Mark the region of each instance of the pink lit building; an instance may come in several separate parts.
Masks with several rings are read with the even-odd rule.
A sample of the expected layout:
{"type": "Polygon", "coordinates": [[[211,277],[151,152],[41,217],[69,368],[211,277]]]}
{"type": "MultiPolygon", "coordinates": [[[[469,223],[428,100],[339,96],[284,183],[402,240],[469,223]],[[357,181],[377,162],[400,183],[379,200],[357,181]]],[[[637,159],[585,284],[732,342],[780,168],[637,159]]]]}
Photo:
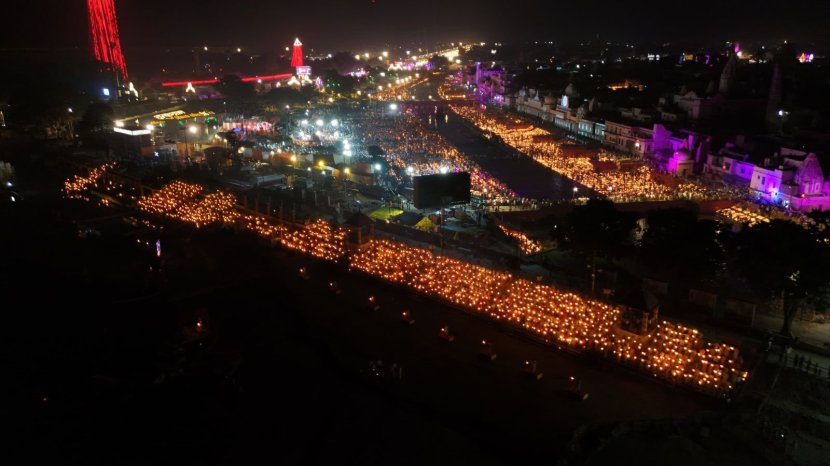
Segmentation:
{"type": "Polygon", "coordinates": [[[818,158],[815,153],[782,147],[771,156],[759,161],[752,161],[742,136],[733,143],[729,143],[716,154],[709,154],[704,171],[738,183],[746,183],[759,200],[776,204],[799,211],[820,210],[830,209],[830,183],[826,180],[818,158]]]}

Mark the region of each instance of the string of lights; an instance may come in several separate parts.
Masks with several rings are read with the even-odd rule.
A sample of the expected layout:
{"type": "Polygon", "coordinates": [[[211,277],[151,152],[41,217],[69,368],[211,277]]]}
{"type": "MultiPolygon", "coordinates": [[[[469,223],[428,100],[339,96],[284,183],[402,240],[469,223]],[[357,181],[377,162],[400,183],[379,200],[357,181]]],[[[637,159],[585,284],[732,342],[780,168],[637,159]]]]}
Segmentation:
{"type": "Polygon", "coordinates": [[[118,72],[122,80],[126,80],[128,75],[125,61],[121,47],[115,8],[114,0],[87,0],[90,26],[90,34],[95,58],[101,62],[111,65],[114,71],[118,72]]]}
{"type": "Polygon", "coordinates": [[[506,235],[516,240],[522,253],[525,254],[532,254],[540,251],[544,248],[541,243],[529,237],[524,233],[520,231],[510,229],[501,225],[499,225],[500,230],[506,235]]]}

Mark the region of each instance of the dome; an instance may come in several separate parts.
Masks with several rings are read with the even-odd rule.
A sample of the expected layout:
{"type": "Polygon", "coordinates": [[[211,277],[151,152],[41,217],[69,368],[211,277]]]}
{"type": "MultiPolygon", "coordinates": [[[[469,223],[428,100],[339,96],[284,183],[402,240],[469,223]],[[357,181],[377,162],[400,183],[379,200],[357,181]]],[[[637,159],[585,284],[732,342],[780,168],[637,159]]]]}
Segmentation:
{"type": "Polygon", "coordinates": [[[684,148],[681,148],[674,153],[674,157],[679,160],[682,161],[687,161],[692,159],[692,157],[691,153],[688,149],[684,148]]]}
{"type": "Polygon", "coordinates": [[[573,83],[569,83],[565,89],[565,94],[569,97],[577,97],[580,95],[579,94],[576,88],[573,83]]]}

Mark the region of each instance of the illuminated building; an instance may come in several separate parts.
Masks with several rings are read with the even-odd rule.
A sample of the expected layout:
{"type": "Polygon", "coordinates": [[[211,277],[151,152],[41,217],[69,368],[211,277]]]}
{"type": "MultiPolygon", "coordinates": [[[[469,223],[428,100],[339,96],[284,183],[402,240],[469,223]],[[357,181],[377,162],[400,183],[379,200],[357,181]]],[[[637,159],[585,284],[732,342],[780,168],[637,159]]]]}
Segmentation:
{"type": "Polygon", "coordinates": [[[709,154],[704,167],[704,173],[716,175],[736,185],[748,186],[758,200],[801,211],[808,211],[818,209],[825,210],[830,208],[830,185],[827,185],[818,157],[815,153],[788,147],[776,146],[767,147],[762,141],[748,141],[742,136],[737,136],[733,142],[729,142],[715,154],[709,154]]]}
{"type": "Polygon", "coordinates": [[[102,63],[109,65],[122,81],[127,80],[127,72],[125,60],[121,49],[114,0],[87,0],[90,28],[90,36],[95,59],[102,63]]]}
{"type": "Polygon", "coordinates": [[[604,120],[590,117],[590,113],[595,105],[593,100],[587,103],[581,103],[565,94],[559,100],[552,95],[548,95],[543,98],[536,89],[522,89],[515,95],[517,111],[532,115],[545,121],[551,121],[556,126],[581,137],[603,142],[606,126],[604,120]]]}

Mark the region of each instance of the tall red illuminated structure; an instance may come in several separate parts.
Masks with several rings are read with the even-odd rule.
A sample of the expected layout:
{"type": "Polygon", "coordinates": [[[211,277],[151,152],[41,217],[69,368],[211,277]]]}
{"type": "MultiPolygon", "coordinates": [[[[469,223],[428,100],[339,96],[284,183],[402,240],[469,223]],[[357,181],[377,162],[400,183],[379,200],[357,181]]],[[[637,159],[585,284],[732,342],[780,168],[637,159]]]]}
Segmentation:
{"type": "Polygon", "coordinates": [[[114,72],[117,72],[122,80],[126,80],[127,76],[126,64],[121,48],[115,9],[114,0],[87,0],[90,26],[90,34],[94,55],[97,60],[110,66],[114,72]]]}
{"type": "Polygon", "coordinates": [[[302,44],[297,37],[293,45],[293,50],[291,62],[291,67],[297,68],[303,66],[303,59],[302,44]]]}

